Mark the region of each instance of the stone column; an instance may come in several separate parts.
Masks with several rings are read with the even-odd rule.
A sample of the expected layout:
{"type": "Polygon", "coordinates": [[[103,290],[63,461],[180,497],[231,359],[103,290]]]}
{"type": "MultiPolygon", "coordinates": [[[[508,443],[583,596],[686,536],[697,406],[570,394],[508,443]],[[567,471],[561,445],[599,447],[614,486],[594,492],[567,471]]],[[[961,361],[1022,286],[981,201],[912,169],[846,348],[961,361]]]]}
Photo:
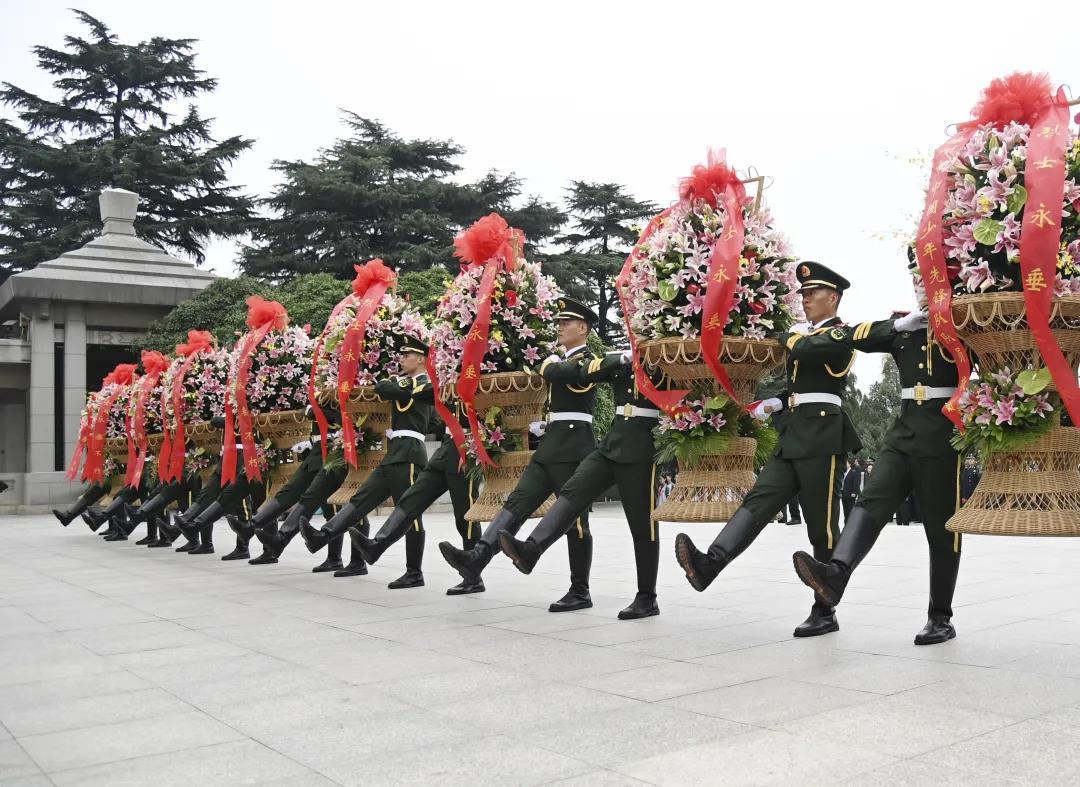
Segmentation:
{"type": "Polygon", "coordinates": [[[29,430],[29,472],[53,472],[55,463],[55,409],[54,405],[55,387],[55,347],[54,324],[49,302],[45,301],[35,305],[30,327],[31,360],[30,375],[30,388],[28,394],[29,430]]]}
{"type": "Polygon", "coordinates": [[[78,436],[81,412],[86,399],[86,328],[84,305],[72,303],[65,307],[63,416],[64,430],[65,459],[71,456],[78,436]]]}

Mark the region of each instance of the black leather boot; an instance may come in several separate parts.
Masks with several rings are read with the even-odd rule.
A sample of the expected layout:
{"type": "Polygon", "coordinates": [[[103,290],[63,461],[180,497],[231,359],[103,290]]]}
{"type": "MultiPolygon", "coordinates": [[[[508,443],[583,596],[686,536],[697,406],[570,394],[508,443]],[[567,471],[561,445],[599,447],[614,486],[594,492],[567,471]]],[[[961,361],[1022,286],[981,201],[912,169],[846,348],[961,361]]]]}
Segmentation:
{"type": "Polygon", "coordinates": [[[286,547],[299,531],[299,518],[303,512],[299,506],[294,506],[284,518],[284,523],[279,527],[278,522],[272,522],[261,528],[256,528],[255,533],[263,547],[263,553],[248,562],[253,565],[275,564],[286,547]]]}
{"type": "Polygon", "coordinates": [[[589,586],[589,578],[591,566],[593,547],[593,542],[590,534],[586,539],[580,539],[572,535],[567,542],[568,547],[571,581],[570,589],[564,596],[549,606],[549,612],[557,612],[576,611],[593,607],[589,586]]]}
{"type": "Polygon", "coordinates": [[[214,554],[213,535],[214,520],[204,521],[200,518],[199,533],[200,544],[187,553],[193,555],[214,554]]]}
{"type": "Polygon", "coordinates": [[[343,534],[347,529],[361,519],[360,509],[352,503],[346,503],[321,529],[317,529],[310,525],[308,517],[304,516],[300,517],[300,533],[310,553],[314,554],[324,548],[332,537],[343,534]]]}
{"type": "Polygon", "coordinates": [[[105,523],[106,519],[104,515],[104,509],[96,505],[90,505],[81,515],[82,519],[92,531],[97,532],[101,525],[105,523]]]}
{"type": "Polygon", "coordinates": [[[388,584],[388,589],[405,589],[425,586],[425,582],[422,570],[422,561],[427,532],[410,529],[405,536],[406,542],[406,571],[402,576],[388,584]]]}
{"type": "Polygon", "coordinates": [[[870,551],[880,534],[881,525],[872,524],[865,507],[855,505],[828,562],[821,562],[802,550],[793,555],[794,567],[800,579],[831,607],[840,602],[852,573],[870,551]]]}
{"type": "MultiPolygon", "coordinates": [[[[835,611],[835,606],[821,596],[815,593],[814,600],[809,616],[794,629],[793,636],[799,638],[819,636],[840,630],[835,611]]],[[[829,564],[833,552],[823,547],[814,546],[814,559],[821,564],[829,564]]]]}
{"type": "MultiPolygon", "coordinates": [[[[474,582],[463,580],[460,583],[447,589],[446,594],[451,596],[485,592],[486,588],[482,580],[474,582]]],[[[475,547],[478,542],[478,538],[468,538],[463,535],[463,549],[466,551],[475,547]]],[[[468,532],[467,528],[461,532],[468,532]]]]}
{"type": "Polygon", "coordinates": [[[686,575],[688,581],[695,590],[702,592],[711,584],[722,569],[746,549],[760,533],[765,525],[757,522],[755,517],[747,508],[739,508],[718,534],[706,553],[699,552],[687,534],[679,533],[675,541],[676,558],[686,575]]]}
{"type": "Polygon", "coordinates": [[[493,556],[498,551],[499,535],[503,532],[516,533],[520,526],[511,512],[502,508],[486,528],[475,546],[467,550],[458,549],[448,542],[440,542],[439,549],[444,558],[462,577],[466,582],[474,584],[480,582],[482,572],[493,556]]]}
{"type": "Polygon", "coordinates": [[[327,544],[326,558],[322,563],[312,568],[312,573],[316,573],[335,572],[343,569],[342,555],[344,539],[344,535],[337,535],[329,540],[327,544]]]}
{"type": "Polygon", "coordinates": [[[247,524],[255,531],[266,529],[276,531],[278,517],[285,512],[285,506],[279,502],[276,498],[269,498],[260,506],[247,524]]]}
{"type": "Polygon", "coordinates": [[[135,542],[136,545],[150,545],[158,540],[157,525],[156,518],[151,518],[147,523],[147,535],[143,538],[135,542]]]}
{"type": "Polygon", "coordinates": [[[659,557],[659,541],[636,537],[633,542],[634,547],[638,590],[633,602],[618,613],[618,620],[630,620],[659,615],[656,592],[659,557]]]}
{"type": "Polygon", "coordinates": [[[248,544],[254,535],[254,527],[249,523],[234,515],[227,515],[226,520],[230,528],[236,536],[236,544],[233,551],[225,555],[220,559],[227,561],[243,559],[247,560],[250,556],[248,544]]]}
{"type": "MultiPolygon", "coordinates": [[[[153,542],[148,543],[148,548],[162,548],[171,546],[172,541],[163,530],[167,523],[165,518],[165,514],[161,513],[150,519],[157,537],[153,542]]],[[[148,529],[151,524],[148,523],[148,529]]]]}
{"type": "Polygon", "coordinates": [[[350,537],[350,560],[349,564],[333,573],[335,577],[345,577],[365,575],[369,572],[363,555],[356,545],[352,533],[356,532],[365,537],[370,531],[369,519],[365,516],[359,525],[349,529],[350,537]]]}
{"type": "Polygon", "coordinates": [[[95,483],[86,490],[68,510],[52,509],[52,512],[63,526],[67,527],[74,519],[84,513],[89,507],[106,494],[107,488],[104,484],[95,483]]]}
{"type": "Polygon", "coordinates": [[[940,644],[956,637],[956,631],[951,622],[952,612],[952,601],[958,574],[960,556],[959,552],[936,549],[932,544],[930,554],[930,598],[927,623],[914,639],[916,645],[940,644]]]}
{"type": "Polygon", "coordinates": [[[566,498],[559,497],[530,534],[526,540],[518,540],[508,532],[500,533],[499,544],[502,551],[523,574],[530,574],[542,554],[555,543],[572,528],[579,512],[566,498]]]}
{"type": "Polygon", "coordinates": [[[108,541],[125,541],[134,525],[130,526],[126,516],[126,508],[129,500],[134,499],[136,491],[126,486],[108,506],[103,513],[110,523],[110,534],[104,538],[108,541]]]}
{"type": "Polygon", "coordinates": [[[407,533],[412,524],[412,519],[402,508],[395,508],[373,538],[369,538],[367,532],[355,527],[348,529],[353,546],[368,564],[375,564],[389,547],[407,533]]]}

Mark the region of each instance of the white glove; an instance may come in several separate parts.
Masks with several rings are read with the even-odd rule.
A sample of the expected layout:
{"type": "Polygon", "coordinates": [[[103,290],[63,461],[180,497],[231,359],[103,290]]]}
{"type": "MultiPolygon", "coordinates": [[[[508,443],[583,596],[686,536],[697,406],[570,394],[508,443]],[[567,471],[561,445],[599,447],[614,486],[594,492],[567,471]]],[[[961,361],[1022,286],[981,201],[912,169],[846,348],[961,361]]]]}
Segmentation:
{"type": "Polygon", "coordinates": [[[543,366],[549,363],[557,363],[562,361],[564,359],[558,354],[552,354],[543,362],[543,366]]]}
{"type": "Polygon", "coordinates": [[[784,403],[778,398],[774,397],[762,401],[750,412],[751,416],[757,419],[762,420],[768,418],[771,413],[776,412],[782,409],[784,403]]]}
{"type": "Polygon", "coordinates": [[[789,333],[797,333],[804,334],[808,332],[811,328],[811,324],[808,322],[800,322],[791,326],[788,330],[789,333]]]}
{"type": "Polygon", "coordinates": [[[543,436],[546,430],[546,421],[535,421],[529,424],[529,432],[538,437],[543,436]]]}
{"type": "Polygon", "coordinates": [[[926,328],[928,324],[927,314],[925,311],[919,310],[910,313],[894,320],[893,325],[894,330],[898,332],[910,331],[914,331],[926,328]]]}
{"type": "Polygon", "coordinates": [[[621,358],[623,364],[628,364],[632,363],[633,355],[631,350],[628,349],[621,352],[621,358]]]}

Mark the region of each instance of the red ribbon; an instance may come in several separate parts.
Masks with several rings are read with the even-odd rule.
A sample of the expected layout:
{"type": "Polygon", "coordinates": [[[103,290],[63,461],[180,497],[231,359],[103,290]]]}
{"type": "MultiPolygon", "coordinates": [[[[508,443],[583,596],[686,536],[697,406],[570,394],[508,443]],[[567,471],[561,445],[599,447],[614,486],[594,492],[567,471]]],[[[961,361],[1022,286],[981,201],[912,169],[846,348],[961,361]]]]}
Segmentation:
{"type": "Polygon", "coordinates": [[[671,417],[686,409],[681,402],[690,391],[686,389],[673,389],[660,392],[643,368],[638,347],[638,337],[634,334],[631,324],[631,304],[626,290],[634,267],[638,260],[647,241],[669,215],[673,209],[668,208],[653,218],[642,233],[623,265],[615,284],[632,353],[632,361],[635,380],[638,390],[666,414],[671,417]]]}
{"type": "Polygon", "coordinates": [[[138,452],[133,467],[129,469],[130,486],[138,486],[141,480],[148,452],[149,445],[146,430],[146,405],[152,389],[159,382],[161,374],[169,367],[169,360],[158,351],[142,351],[141,360],[145,372],[135,393],[134,414],[132,421],[133,429],[129,429],[129,459],[131,455],[132,442],[130,433],[134,432],[134,444],[138,452]]]}
{"type": "Polygon", "coordinates": [[[965,347],[958,334],[951,312],[952,288],[944,251],[942,222],[949,183],[947,168],[950,162],[971,137],[972,129],[966,129],[937,149],[933,157],[931,176],[916,240],[916,256],[927,297],[930,328],[936,340],[945,347],[956,363],[959,380],[956,391],[941,410],[962,433],[965,428],[957,401],[967,388],[971,373],[971,363],[965,347]]]}
{"type": "Polygon", "coordinates": [[[442,400],[440,383],[435,362],[436,347],[430,347],[426,358],[426,368],[429,379],[433,387],[434,397],[434,406],[438,414],[442,418],[459,453],[459,469],[464,468],[466,455],[465,448],[467,437],[458,420],[442,400]]]}
{"type": "MultiPolygon", "coordinates": [[[[462,270],[469,270],[479,265],[484,266],[477,292],[476,305],[476,316],[464,340],[460,367],[455,389],[468,418],[476,457],[481,466],[495,466],[484,445],[475,406],[475,396],[479,383],[483,360],[487,353],[491,322],[492,298],[498,272],[503,270],[512,271],[517,268],[517,261],[523,252],[524,234],[519,230],[511,228],[500,215],[492,213],[476,222],[455,239],[455,254],[463,261],[462,270]]],[[[455,429],[445,414],[447,410],[436,405],[439,415],[447,421],[447,425],[463,459],[465,437],[459,423],[455,429]]],[[[429,376],[436,387],[436,402],[438,402],[438,379],[430,375],[434,369],[431,350],[428,362],[429,376]]]]}
{"type": "Polygon", "coordinates": [[[238,412],[234,412],[231,398],[226,394],[225,409],[225,431],[222,458],[221,486],[235,481],[237,477],[237,453],[235,439],[237,419],[239,423],[240,436],[245,455],[245,471],[249,479],[261,480],[254,438],[253,419],[247,404],[246,388],[254,351],[272,329],[282,330],[288,326],[288,314],[283,305],[275,301],[268,301],[255,294],[246,300],[249,310],[246,323],[251,330],[242,337],[239,349],[236,377],[228,381],[227,391],[232,390],[235,395],[238,412]]]}
{"type": "Polygon", "coordinates": [[[84,467],[83,480],[95,482],[103,480],[105,435],[112,407],[117,399],[135,379],[134,374],[136,366],[132,364],[120,364],[104,378],[102,385],[102,391],[115,383],[115,389],[103,401],[99,400],[102,394],[98,395],[99,407],[95,415],[89,441],[86,463],[84,467]]]}
{"type": "Polygon", "coordinates": [[[67,480],[73,480],[77,477],[81,459],[88,448],[92,425],[96,411],[94,407],[96,402],[97,394],[93,394],[87,401],[87,414],[80,426],[80,431],[74,448],[74,452],[66,474],[67,480]]]}
{"type": "Polygon", "coordinates": [[[1080,392],[1075,371],[1067,361],[1049,325],[1061,232],[1062,200],[1066,170],[1065,157],[1069,142],[1068,125],[1069,121],[1068,106],[1063,90],[1059,89],[1054,100],[1031,127],[1027,148],[1027,159],[1024,178],[1029,197],[1024,208],[1019,245],[1024,297],[1029,327],[1073,423],[1080,423],[1080,392]]]}
{"type": "MultiPolygon", "coordinates": [[[[339,364],[338,385],[338,401],[342,416],[342,436],[344,443],[344,455],[348,463],[355,468],[359,466],[355,438],[355,425],[351,418],[345,416],[348,399],[356,380],[361,356],[364,350],[367,322],[377,311],[387,290],[396,280],[396,274],[379,259],[374,259],[357,269],[358,274],[353,284],[355,295],[360,298],[356,316],[347,329],[342,344],[339,364]]],[[[326,450],[324,435],[322,450],[326,450]]],[[[319,427],[322,434],[322,420],[319,427]]],[[[312,390],[309,386],[309,399],[312,390]]]]}
{"type": "MultiPolygon", "coordinates": [[[[320,444],[324,461],[328,453],[327,443],[329,428],[329,424],[324,412],[318,400],[316,388],[316,379],[319,361],[322,355],[322,351],[334,320],[342,310],[355,303],[354,295],[350,294],[336,304],[331,313],[323,330],[317,340],[314,348],[310,375],[307,389],[308,397],[321,437],[320,444]]],[[[339,378],[340,376],[340,361],[339,363],[339,378]]]]}
{"type": "Polygon", "coordinates": [[[184,403],[184,382],[199,353],[213,348],[213,336],[209,332],[191,330],[188,334],[188,343],[175,346],[176,355],[186,357],[173,379],[171,394],[173,405],[175,428],[173,434],[173,443],[169,453],[169,468],[168,473],[170,481],[183,479],[186,454],[186,435],[183,415],[184,403]]]}
{"type": "Polygon", "coordinates": [[[745,243],[745,230],[742,213],[746,198],[744,186],[736,180],[727,184],[723,193],[726,219],[724,229],[713,245],[707,277],[701,324],[701,347],[704,361],[716,379],[734,402],[741,406],[726,369],[719,361],[724,329],[729,320],[739,276],[739,262],[745,243]]]}
{"type": "Polygon", "coordinates": [[[158,456],[158,469],[159,479],[166,483],[174,480],[171,466],[172,434],[168,428],[167,411],[168,402],[171,395],[171,387],[162,385],[159,403],[160,415],[162,426],[162,441],[158,456]]]}

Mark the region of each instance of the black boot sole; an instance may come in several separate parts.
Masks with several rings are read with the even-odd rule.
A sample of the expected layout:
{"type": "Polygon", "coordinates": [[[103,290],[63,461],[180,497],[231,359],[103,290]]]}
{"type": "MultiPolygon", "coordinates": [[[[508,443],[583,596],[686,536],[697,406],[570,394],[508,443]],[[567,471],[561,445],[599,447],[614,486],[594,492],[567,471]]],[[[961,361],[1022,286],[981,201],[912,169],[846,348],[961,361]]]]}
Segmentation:
{"type": "Polygon", "coordinates": [[[214,547],[204,547],[200,546],[193,549],[187,553],[191,555],[195,555],[214,554],[214,547]]]}
{"type": "Polygon", "coordinates": [[[832,589],[820,581],[809,562],[816,562],[809,554],[802,552],[796,552],[793,556],[793,564],[796,572],[802,582],[810,588],[830,606],[836,606],[840,601],[839,595],[832,589]]]}
{"type": "Polygon", "coordinates": [[[438,546],[441,553],[445,561],[458,572],[465,581],[471,583],[477,583],[481,581],[481,576],[468,568],[464,567],[457,558],[453,545],[448,542],[440,542],[438,546]]]}
{"type": "Polygon", "coordinates": [[[425,581],[422,575],[409,578],[403,577],[388,583],[387,587],[390,589],[407,589],[421,587],[425,586],[425,581]]]}
{"type": "Polygon", "coordinates": [[[522,573],[526,575],[530,575],[535,565],[535,561],[531,564],[520,555],[517,548],[517,540],[508,533],[499,533],[500,549],[512,562],[515,567],[522,573]]]}
{"type": "Polygon", "coordinates": [[[247,561],[251,565],[266,565],[278,563],[278,558],[271,555],[264,554],[247,561]]]}
{"type": "Polygon", "coordinates": [[[918,646],[925,646],[929,645],[942,644],[955,638],[956,636],[956,632],[953,628],[946,636],[924,637],[917,635],[914,640],[914,644],[918,646]]]}
{"type": "Polygon", "coordinates": [[[620,611],[616,617],[620,620],[635,620],[659,615],[660,611],[658,605],[653,605],[652,607],[644,610],[633,610],[629,608],[620,611]]]}
{"type": "Polygon", "coordinates": [[[592,608],[593,606],[591,599],[584,599],[568,603],[554,602],[549,607],[549,612],[553,613],[577,611],[592,608]]]}
{"type": "Polygon", "coordinates": [[[250,558],[250,554],[248,550],[234,551],[226,555],[222,556],[221,560],[225,561],[240,560],[246,560],[250,558]]]}
{"type": "Polygon", "coordinates": [[[325,562],[312,568],[312,573],[323,573],[340,571],[344,569],[344,564],[339,561],[335,561],[334,563],[325,562]]]}
{"type": "Polygon", "coordinates": [[[709,586],[712,580],[707,581],[699,575],[693,563],[693,554],[690,550],[697,550],[693,546],[688,537],[680,533],[676,538],[675,545],[675,554],[677,562],[684,571],[687,580],[693,589],[699,592],[704,592],[709,586]]]}
{"type": "Polygon", "coordinates": [[[334,572],[333,576],[338,578],[368,575],[368,570],[366,565],[359,567],[351,567],[347,566],[334,572]]]}
{"type": "Polygon", "coordinates": [[[806,638],[820,636],[839,631],[839,623],[835,621],[828,625],[812,629],[796,629],[793,633],[793,637],[800,638],[806,638]]]}

